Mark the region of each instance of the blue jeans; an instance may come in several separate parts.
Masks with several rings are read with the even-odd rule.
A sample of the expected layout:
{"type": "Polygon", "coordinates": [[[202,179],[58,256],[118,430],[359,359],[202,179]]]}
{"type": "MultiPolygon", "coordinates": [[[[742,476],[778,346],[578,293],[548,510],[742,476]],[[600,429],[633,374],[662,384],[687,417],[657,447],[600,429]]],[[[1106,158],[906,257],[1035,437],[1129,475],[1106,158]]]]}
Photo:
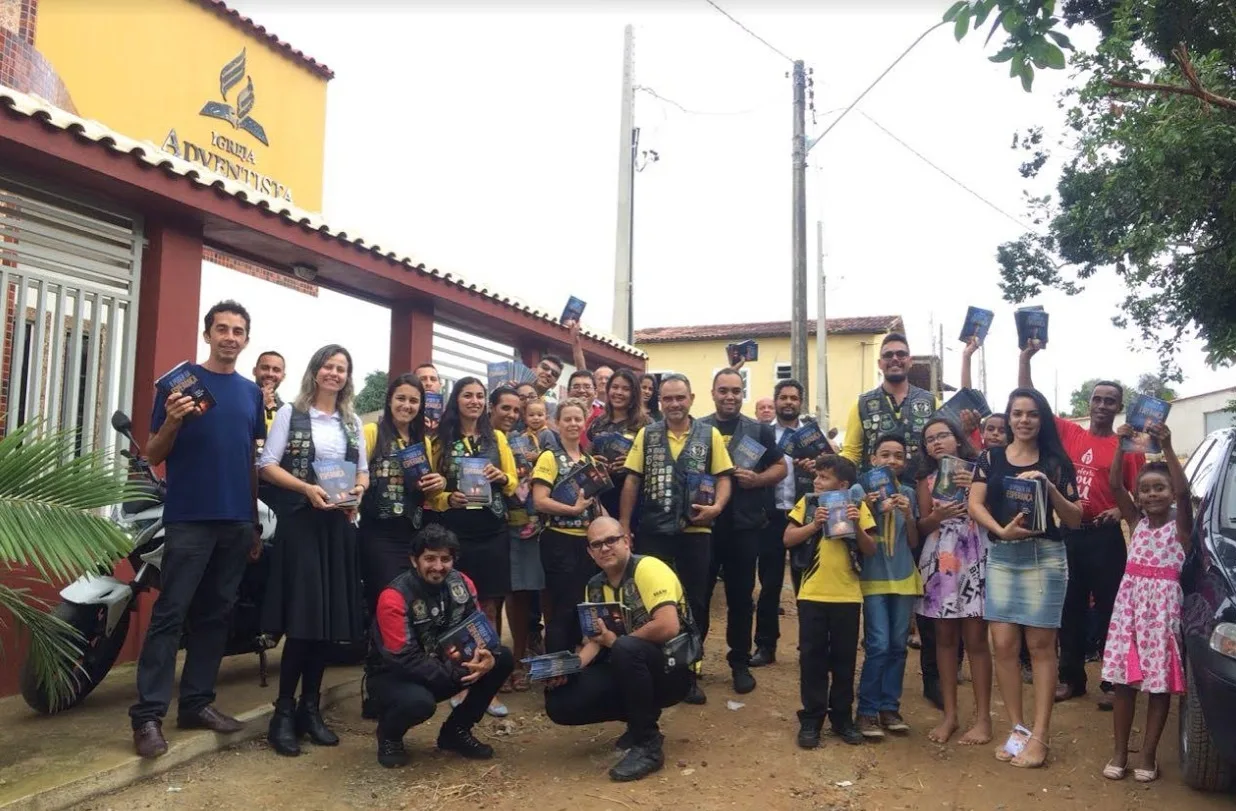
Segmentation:
{"type": "Polygon", "coordinates": [[[916,597],[903,595],[886,594],[865,596],[863,607],[865,658],[859,682],[858,715],[875,716],[882,711],[899,712],[907,654],[907,644],[911,615],[916,597]]]}

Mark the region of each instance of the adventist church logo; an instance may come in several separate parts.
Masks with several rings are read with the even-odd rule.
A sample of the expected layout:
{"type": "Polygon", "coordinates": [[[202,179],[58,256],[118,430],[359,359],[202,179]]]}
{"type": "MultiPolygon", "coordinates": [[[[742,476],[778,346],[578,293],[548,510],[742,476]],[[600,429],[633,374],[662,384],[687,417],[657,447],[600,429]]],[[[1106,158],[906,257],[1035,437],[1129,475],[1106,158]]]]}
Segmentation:
{"type": "Polygon", "coordinates": [[[239,55],[224,65],[219,76],[221,97],[223,101],[208,101],[200,111],[201,115],[218,119],[228,122],[235,128],[248,132],[264,145],[270,146],[264,128],[250,115],[255,104],[254,84],[252,78],[246,74],[246,49],[242,49],[239,55]],[[228,93],[239,85],[244,81],[245,85],[234,96],[235,106],[228,103],[228,93]]]}

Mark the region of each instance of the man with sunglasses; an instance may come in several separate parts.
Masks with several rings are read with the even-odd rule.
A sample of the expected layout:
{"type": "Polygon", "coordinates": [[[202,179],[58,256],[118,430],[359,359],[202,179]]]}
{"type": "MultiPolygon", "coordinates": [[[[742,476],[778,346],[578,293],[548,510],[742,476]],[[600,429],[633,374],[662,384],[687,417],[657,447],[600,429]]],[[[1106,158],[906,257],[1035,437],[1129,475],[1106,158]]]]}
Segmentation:
{"type": "Polygon", "coordinates": [[[563,361],[556,356],[547,354],[543,356],[535,370],[536,378],[534,385],[538,396],[549,401],[558,399],[553,394],[564,367],[563,361]]]}
{"type": "Polygon", "coordinates": [[[594,520],[587,530],[588,554],[602,571],[591,579],[582,599],[592,602],[620,603],[625,609],[627,632],[619,636],[598,619],[594,633],[579,649],[581,672],[547,682],[546,715],[556,724],[573,726],[624,720],[628,728],[614,745],[627,753],[608,773],[613,780],[622,782],[638,780],[661,769],[664,764],[663,741],[658,724],[661,710],[683,701],[693,682],[689,664],[666,658],[665,645],[694,627],[682,585],[670,567],[656,558],[632,554],[629,538],[618,521],[606,516],[594,520]]]}

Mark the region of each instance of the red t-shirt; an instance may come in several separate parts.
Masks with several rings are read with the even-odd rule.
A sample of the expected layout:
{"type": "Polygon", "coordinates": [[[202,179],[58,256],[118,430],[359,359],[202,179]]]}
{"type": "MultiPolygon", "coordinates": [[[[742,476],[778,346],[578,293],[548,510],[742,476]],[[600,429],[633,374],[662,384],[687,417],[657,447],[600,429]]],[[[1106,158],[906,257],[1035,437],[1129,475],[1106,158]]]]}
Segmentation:
{"type": "MultiPolygon", "coordinates": [[[[1084,522],[1092,520],[1099,514],[1116,506],[1109,483],[1110,469],[1120,442],[1119,437],[1114,435],[1103,437],[1096,436],[1087,429],[1067,419],[1056,417],[1056,424],[1066,453],[1075,466],[1078,489],[1084,522]]],[[[1123,469],[1126,489],[1135,493],[1138,473],[1145,462],[1145,455],[1138,453],[1127,453],[1124,458],[1123,469]]]]}

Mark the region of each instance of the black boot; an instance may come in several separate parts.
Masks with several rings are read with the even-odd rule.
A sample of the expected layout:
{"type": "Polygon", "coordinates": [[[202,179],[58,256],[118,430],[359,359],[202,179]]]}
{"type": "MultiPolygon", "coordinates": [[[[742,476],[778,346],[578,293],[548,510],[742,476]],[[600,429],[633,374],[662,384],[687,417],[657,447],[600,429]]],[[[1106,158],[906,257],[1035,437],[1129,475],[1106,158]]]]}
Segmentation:
{"type": "Polygon", "coordinates": [[[320,697],[316,695],[312,696],[302,695],[295,716],[295,728],[297,736],[307,736],[312,743],[321,746],[335,746],[339,744],[339,737],[327,727],[321,714],[320,707],[320,697]]]}
{"type": "Polygon", "coordinates": [[[377,738],[377,759],[379,764],[387,768],[399,768],[407,765],[410,761],[410,757],[406,750],[402,739],[384,739],[379,731],[377,738]]]}
{"type": "Polygon", "coordinates": [[[707,702],[707,697],[700,687],[698,681],[698,677],[694,677],[690,688],[683,700],[686,703],[692,705],[703,705],[707,702]]]}
{"type": "Polygon", "coordinates": [[[294,699],[277,699],[274,705],[275,710],[269,725],[267,740],[278,754],[285,756],[296,756],[301,754],[294,715],[295,709],[294,699]]]}
{"type": "Polygon", "coordinates": [[[732,678],[734,691],[739,694],[746,694],[752,692],[756,686],[756,681],[752,675],[748,666],[737,664],[732,667],[732,678]]]}
{"type": "Polygon", "coordinates": [[[800,728],[797,737],[797,744],[800,748],[807,749],[814,749],[820,747],[822,724],[822,719],[804,718],[800,720],[800,728]]]}
{"type": "Polygon", "coordinates": [[[448,723],[441,728],[437,741],[437,747],[443,751],[453,751],[471,760],[489,760],[495,755],[492,747],[477,740],[472,733],[470,728],[466,729],[448,723]]]}
{"type": "Polygon", "coordinates": [[[641,779],[660,770],[664,765],[663,736],[658,734],[642,743],[637,743],[628,750],[626,754],[609,772],[610,779],[617,782],[629,782],[641,779]]]}
{"type": "Polygon", "coordinates": [[[767,647],[757,647],[755,654],[751,657],[749,665],[753,668],[767,666],[776,662],[775,648],[767,647]]]}

